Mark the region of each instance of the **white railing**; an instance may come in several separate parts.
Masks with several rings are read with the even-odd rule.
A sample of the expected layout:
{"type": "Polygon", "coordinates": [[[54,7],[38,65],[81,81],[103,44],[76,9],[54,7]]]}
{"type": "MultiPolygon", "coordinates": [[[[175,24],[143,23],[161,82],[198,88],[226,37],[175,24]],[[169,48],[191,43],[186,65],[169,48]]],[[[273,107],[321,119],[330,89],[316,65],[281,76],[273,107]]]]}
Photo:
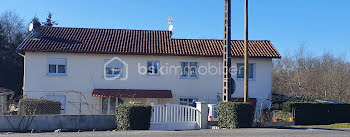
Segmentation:
{"type": "Polygon", "coordinates": [[[151,123],[162,123],[167,122],[166,107],[167,106],[161,105],[153,105],[152,108],[152,112],[151,123]]]}
{"type": "Polygon", "coordinates": [[[152,111],[151,124],[156,125],[159,127],[170,127],[166,129],[170,130],[169,129],[169,128],[173,128],[178,129],[175,127],[181,127],[181,126],[185,127],[198,128],[200,124],[200,122],[201,114],[199,110],[193,107],[181,105],[173,104],[169,104],[165,105],[156,105],[152,106],[152,111]],[[160,126],[160,124],[163,124],[163,126],[160,126]]]}

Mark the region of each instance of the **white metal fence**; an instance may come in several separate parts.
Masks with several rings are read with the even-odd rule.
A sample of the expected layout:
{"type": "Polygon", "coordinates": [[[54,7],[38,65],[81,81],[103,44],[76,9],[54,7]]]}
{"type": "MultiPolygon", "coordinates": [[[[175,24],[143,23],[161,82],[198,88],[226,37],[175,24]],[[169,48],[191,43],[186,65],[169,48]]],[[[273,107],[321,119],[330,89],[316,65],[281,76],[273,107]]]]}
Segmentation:
{"type": "Polygon", "coordinates": [[[181,105],[173,104],[167,104],[166,106],[162,105],[156,105],[152,106],[152,110],[151,125],[150,129],[153,130],[180,130],[199,129],[200,127],[200,122],[201,114],[199,110],[193,107],[181,105]]]}

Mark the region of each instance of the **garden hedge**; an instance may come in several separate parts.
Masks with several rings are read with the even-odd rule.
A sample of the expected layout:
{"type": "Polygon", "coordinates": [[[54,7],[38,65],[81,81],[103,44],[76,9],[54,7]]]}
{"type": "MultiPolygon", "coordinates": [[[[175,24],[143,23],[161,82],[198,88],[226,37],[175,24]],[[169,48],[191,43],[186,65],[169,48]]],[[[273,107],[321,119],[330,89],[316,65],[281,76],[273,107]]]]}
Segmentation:
{"type": "Polygon", "coordinates": [[[238,128],[251,127],[253,123],[254,115],[254,107],[250,103],[234,102],[220,102],[217,107],[218,119],[218,126],[221,128],[230,128],[228,129],[238,128]]]}
{"type": "Polygon", "coordinates": [[[341,104],[329,103],[307,102],[287,102],[283,104],[283,110],[281,110],[285,113],[293,113],[294,111],[295,123],[297,125],[321,125],[326,124],[341,123],[345,123],[350,122],[350,104],[341,104]]]}
{"type": "Polygon", "coordinates": [[[123,105],[119,105],[116,110],[116,117],[117,129],[120,130],[148,130],[150,127],[151,114],[152,108],[150,105],[128,104],[121,104],[123,105]]]}
{"type": "Polygon", "coordinates": [[[61,108],[61,103],[57,101],[46,100],[42,99],[34,99],[24,98],[26,99],[21,99],[19,102],[18,109],[19,107],[18,114],[21,115],[45,115],[56,114],[60,114],[61,108]]]}

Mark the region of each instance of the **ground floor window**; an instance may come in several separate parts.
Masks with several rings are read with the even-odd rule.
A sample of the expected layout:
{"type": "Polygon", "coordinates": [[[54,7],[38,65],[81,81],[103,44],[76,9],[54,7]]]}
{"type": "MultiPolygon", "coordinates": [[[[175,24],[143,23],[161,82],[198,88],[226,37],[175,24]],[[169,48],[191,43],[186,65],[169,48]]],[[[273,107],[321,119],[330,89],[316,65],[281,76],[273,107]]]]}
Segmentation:
{"type": "Polygon", "coordinates": [[[124,104],[124,100],[120,98],[118,98],[118,103],[117,101],[118,105],[124,104]]]}
{"type": "Polygon", "coordinates": [[[57,101],[61,103],[61,109],[60,113],[63,114],[67,113],[66,112],[66,95],[46,95],[46,99],[54,101],[57,101]]]}
{"type": "Polygon", "coordinates": [[[195,102],[198,101],[198,97],[180,97],[180,105],[194,106],[193,107],[195,106],[195,102]]]}
{"type": "Polygon", "coordinates": [[[116,99],[115,97],[102,97],[102,114],[111,114],[111,115],[115,114],[116,104],[117,104],[116,99]]]}

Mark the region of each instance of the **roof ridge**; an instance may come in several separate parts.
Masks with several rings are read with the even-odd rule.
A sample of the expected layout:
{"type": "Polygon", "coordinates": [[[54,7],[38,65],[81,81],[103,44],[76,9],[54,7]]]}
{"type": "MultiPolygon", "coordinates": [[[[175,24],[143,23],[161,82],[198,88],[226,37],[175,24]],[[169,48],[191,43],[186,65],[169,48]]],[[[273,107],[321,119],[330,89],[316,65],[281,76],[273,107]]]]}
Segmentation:
{"type": "MultiPolygon", "coordinates": [[[[222,39],[202,39],[188,38],[190,39],[184,38],[170,38],[173,40],[224,40],[222,39]]],[[[269,40],[247,40],[250,41],[271,41],[269,40]]],[[[245,41],[243,40],[230,40],[233,41],[245,41]]]]}
{"type": "Polygon", "coordinates": [[[91,28],[77,27],[52,27],[42,26],[42,28],[60,28],[75,29],[87,29],[102,30],[123,30],[138,31],[158,31],[167,32],[171,32],[168,30],[149,30],[135,29],[121,29],[107,28],[91,28]]]}

